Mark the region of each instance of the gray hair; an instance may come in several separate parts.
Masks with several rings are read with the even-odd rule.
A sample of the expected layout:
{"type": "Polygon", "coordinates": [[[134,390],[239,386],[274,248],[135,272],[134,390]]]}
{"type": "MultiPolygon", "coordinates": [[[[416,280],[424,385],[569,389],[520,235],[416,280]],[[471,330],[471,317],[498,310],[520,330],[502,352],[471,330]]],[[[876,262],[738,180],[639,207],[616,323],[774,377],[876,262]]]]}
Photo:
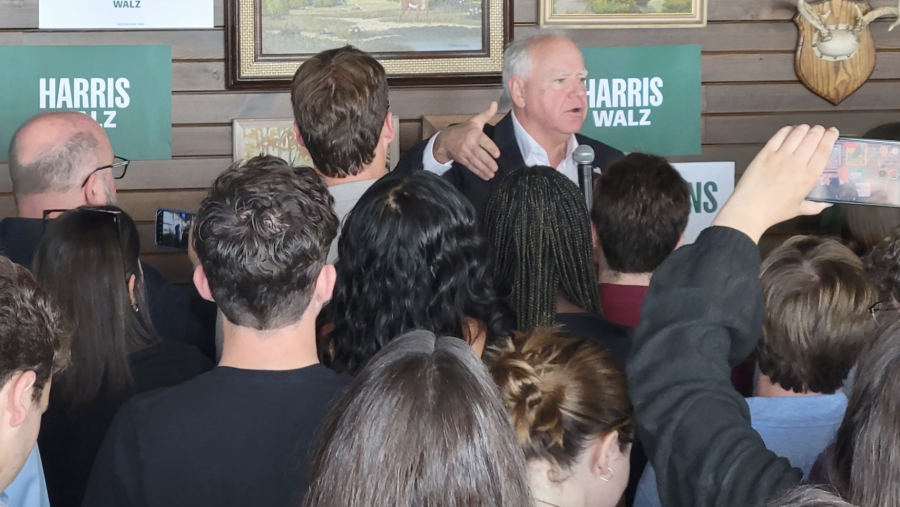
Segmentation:
{"type": "Polygon", "coordinates": [[[767,507],[854,507],[852,504],[832,493],[814,486],[801,486],[785,492],[781,497],[772,500],[768,502],[767,507]]]}
{"type": "Polygon", "coordinates": [[[13,137],[9,149],[9,170],[14,195],[30,195],[48,192],[68,192],[79,183],[75,180],[84,170],[84,166],[89,162],[99,146],[96,136],[88,132],[80,132],[73,135],[63,144],[41,154],[33,161],[23,164],[19,158],[18,147],[18,137],[25,126],[22,126],[13,137]]]}
{"type": "Polygon", "coordinates": [[[568,40],[568,37],[558,32],[552,31],[541,31],[532,35],[515,39],[509,43],[504,52],[502,75],[505,98],[510,98],[509,81],[513,76],[524,78],[530,71],[533,63],[530,53],[531,48],[538,44],[549,40],[562,38],[568,40]]]}

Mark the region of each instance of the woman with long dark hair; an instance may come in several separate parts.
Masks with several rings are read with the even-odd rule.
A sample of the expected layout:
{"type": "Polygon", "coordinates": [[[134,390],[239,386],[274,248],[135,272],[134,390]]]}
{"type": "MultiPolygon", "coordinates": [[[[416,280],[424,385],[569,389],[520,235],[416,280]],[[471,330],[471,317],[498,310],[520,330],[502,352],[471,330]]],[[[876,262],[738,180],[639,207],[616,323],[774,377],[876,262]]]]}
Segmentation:
{"type": "Polygon", "coordinates": [[[519,448],[499,393],[480,360],[464,341],[451,337],[436,338],[432,332],[417,330],[397,338],[385,346],[355,378],[324,423],[311,459],[308,491],[303,507],[368,507],[381,506],[404,507],[530,507],[534,505],[527,478],[524,455],[519,448]]]}
{"type": "Polygon", "coordinates": [[[484,347],[510,331],[512,324],[508,310],[497,294],[489,268],[487,244],[478,232],[475,210],[447,180],[421,170],[408,177],[388,176],[375,183],[360,199],[343,224],[338,247],[337,273],[333,299],[320,317],[320,329],[324,330],[320,350],[323,363],[337,371],[355,374],[391,339],[411,329],[425,329],[437,334],[463,337],[479,354],[484,347]]]}
{"type": "Polygon", "coordinates": [[[135,224],[127,214],[113,206],[73,209],[48,223],[35,255],[33,268],[37,281],[49,292],[68,320],[73,331],[71,366],[53,381],[49,409],[43,418],[39,442],[51,504],[55,507],[80,505],[95,455],[118,408],[132,396],[155,389],[179,384],[211,368],[211,362],[193,347],[158,339],[151,323],[142,270],[139,263],[140,244],[135,224]]]}
{"type": "Polygon", "coordinates": [[[562,174],[550,167],[534,166],[519,169],[508,174],[489,194],[482,222],[482,229],[492,250],[494,274],[515,312],[519,331],[527,333],[538,327],[561,325],[565,331],[596,341],[609,350],[616,365],[622,372],[629,348],[628,329],[604,320],[597,285],[598,279],[594,264],[589,214],[578,187],[562,174]]]}

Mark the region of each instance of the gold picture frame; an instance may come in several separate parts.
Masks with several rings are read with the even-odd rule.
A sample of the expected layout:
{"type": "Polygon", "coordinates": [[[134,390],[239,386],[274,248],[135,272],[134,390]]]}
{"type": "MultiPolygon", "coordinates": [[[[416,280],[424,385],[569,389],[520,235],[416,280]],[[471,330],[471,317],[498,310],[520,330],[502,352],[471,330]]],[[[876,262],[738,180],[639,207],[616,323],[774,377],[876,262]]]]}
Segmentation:
{"type": "MultiPolygon", "coordinates": [[[[297,142],[293,119],[233,119],[233,161],[238,162],[263,154],[276,156],[283,159],[293,166],[314,166],[307,150],[297,142]]],[[[398,164],[400,156],[399,135],[395,136],[389,147],[388,156],[388,171],[392,170],[398,164]]],[[[392,123],[395,133],[399,133],[399,118],[392,115],[392,123]]]]}
{"type": "Polygon", "coordinates": [[[622,28],[693,28],[706,27],[708,0],[540,0],[540,26],[573,29],[622,28]]]}
{"type": "Polygon", "coordinates": [[[226,83],[229,88],[244,89],[286,88],[300,64],[306,59],[322,50],[350,44],[375,56],[385,68],[391,85],[498,84],[501,79],[503,51],[511,32],[510,0],[453,0],[438,2],[434,0],[226,0],[226,83]]]}

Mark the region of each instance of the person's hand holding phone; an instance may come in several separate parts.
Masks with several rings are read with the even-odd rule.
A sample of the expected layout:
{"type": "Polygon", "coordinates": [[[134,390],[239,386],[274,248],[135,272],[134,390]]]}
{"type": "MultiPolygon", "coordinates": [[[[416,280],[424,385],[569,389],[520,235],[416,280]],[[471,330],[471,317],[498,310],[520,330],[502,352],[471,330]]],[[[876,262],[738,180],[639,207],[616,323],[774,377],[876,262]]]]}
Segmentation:
{"type": "Polygon", "coordinates": [[[806,201],[807,197],[821,179],[833,147],[839,135],[837,128],[826,129],[821,126],[801,126],[783,128],[774,135],[749,165],[735,188],[734,192],[715,219],[713,225],[730,227],[742,231],[757,243],[764,232],[773,225],[800,215],[815,215],[831,205],[806,201]]]}

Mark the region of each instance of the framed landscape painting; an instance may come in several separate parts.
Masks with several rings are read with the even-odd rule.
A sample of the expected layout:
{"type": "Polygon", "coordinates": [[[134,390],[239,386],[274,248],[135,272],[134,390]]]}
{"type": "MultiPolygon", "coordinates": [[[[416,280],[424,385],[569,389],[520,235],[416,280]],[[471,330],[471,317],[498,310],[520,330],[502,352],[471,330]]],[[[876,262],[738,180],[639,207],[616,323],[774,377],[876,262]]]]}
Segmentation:
{"type": "Polygon", "coordinates": [[[312,54],[350,44],[374,55],[385,67],[391,85],[474,84],[499,83],[502,69],[502,53],[510,33],[511,17],[508,0],[226,0],[226,61],[228,87],[233,88],[286,88],[299,65],[312,54]]]}
{"type": "Polygon", "coordinates": [[[541,26],[568,28],[597,28],[702,27],[706,25],[707,17],[707,0],[540,0],[541,26]]]}

